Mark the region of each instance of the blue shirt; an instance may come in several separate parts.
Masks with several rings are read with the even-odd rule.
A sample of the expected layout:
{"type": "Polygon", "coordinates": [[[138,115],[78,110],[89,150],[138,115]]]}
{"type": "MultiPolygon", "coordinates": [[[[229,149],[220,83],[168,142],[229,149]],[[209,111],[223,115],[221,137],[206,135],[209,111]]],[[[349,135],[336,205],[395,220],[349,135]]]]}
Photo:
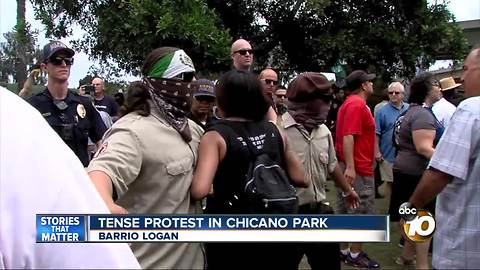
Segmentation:
{"type": "Polygon", "coordinates": [[[386,160],[392,163],[395,161],[395,149],[392,143],[393,130],[394,124],[400,114],[405,111],[409,108],[409,104],[403,103],[400,109],[390,102],[380,109],[375,116],[376,129],[376,133],[380,138],[380,150],[385,160],[386,160]]]}

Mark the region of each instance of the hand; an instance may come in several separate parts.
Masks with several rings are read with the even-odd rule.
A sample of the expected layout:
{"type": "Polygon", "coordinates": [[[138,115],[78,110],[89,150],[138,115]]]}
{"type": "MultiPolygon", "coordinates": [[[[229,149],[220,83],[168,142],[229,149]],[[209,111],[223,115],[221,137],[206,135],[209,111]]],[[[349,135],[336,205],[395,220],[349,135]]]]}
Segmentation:
{"type": "Polygon", "coordinates": [[[208,195],[213,195],[214,193],[213,184],[212,184],[209,192],[208,195]]]}
{"type": "Polygon", "coordinates": [[[354,185],[354,182],[356,177],[356,173],[354,168],[349,168],[347,167],[344,173],[344,176],[349,184],[352,186],[354,185]]]}
{"type": "Polygon", "coordinates": [[[351,209],[356,209],[359,207],[360,203],[360,199],[358,195],[352,187],[352,189],[348,194],[347,192],[347,196],[344,197],[345,200],[351,209]]]}
{"type": "Polygon", "coordinates": [[[380,152],[375,155],[375,160],[379,163],[383,162],[384,160],[383,156],[380,152]]]}
{"type": "Polygon", "coordinates": [[[128,214],[128,211],[124,208],[114,203],[110,203],[112,204],[107,205],[108,208],[112,215],[113,214],[128,214]]]}
{"type": "Polygon", "coordinates": [[[39,68],[35,68],[37,69],[33,69],[29,75],[29,77],[35,78],[39,76],[38,75],[41,73],[41,69],[39,68]]]}
{"type": "Polygon", "coordinates": [[[85,96],[85,85],[81,85],[83,86],[80,86],[78,90],[78,94],[83,96],[84,94],[85,96]]]}

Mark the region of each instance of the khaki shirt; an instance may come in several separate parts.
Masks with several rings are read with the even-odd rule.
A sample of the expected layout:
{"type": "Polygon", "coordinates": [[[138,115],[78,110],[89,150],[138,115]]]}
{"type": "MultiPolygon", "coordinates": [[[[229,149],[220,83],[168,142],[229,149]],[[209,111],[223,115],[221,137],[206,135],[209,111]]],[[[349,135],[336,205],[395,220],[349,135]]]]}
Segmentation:
{"type": "MultiPolygon", "coordinates": [[[[195,205],[190,202],[190,187],[197,158],[197,150],[203,131],[196,123],[188,120],[193,140],[187,144],[173,127],[168,124],[156,111],[152,105],[152,112],[149,116],[145,117],[135,113],[131,113],[121,118],[104,134],[104,144],[90,164],[87,170],[92,171],[99,170],[110,176],[119,198],[117,203],[133,214],[194,214],[196,210],[195,205]]],[[[198,269],[204,267],[204,262],[201,244],[197,243],[133,243],[131,247],[142,268],[171,269],[198,269]]]]}
{"type": "Polygon", "coordinates": [[[308,175],[312,180],[312,184],[307,188],[297,188],[297,194],[300,205],[318,202],[325,200],[326,198],[325,186],[328,175],[333,172],[337,163],[333,140],[330,132],[326,125],[322,124],[317,128],[313,130],[311,134],[301,125],[297,123],[289,113],[282,114],[283,125],[279,128],[288,136],[290,146],[298,155],[303,164],[308,175]]]}

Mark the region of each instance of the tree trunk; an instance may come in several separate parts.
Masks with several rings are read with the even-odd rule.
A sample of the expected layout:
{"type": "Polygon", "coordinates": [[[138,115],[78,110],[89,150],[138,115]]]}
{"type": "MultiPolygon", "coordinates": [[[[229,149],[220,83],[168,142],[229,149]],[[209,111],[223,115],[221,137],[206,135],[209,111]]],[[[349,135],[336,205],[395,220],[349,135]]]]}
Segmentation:
{"type": "Polygon", "coordinates": [[[18,90],[22,89],[27,77],[27,65],[26,61],[27,57],[26,57],[28,45],[28,40],[26,30],[25,11],[26,13],[26,0],[17,0],[17,19],[16,30],[18,46],[17,51],[17,57],[15,66],[16,70],[16,81],[18,85],[18,90]]]}

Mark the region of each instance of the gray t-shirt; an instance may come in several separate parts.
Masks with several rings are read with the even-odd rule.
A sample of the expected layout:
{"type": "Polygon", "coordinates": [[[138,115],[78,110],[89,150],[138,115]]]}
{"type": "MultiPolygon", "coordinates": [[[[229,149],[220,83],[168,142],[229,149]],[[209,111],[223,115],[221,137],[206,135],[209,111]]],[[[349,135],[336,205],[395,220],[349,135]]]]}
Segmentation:
{"type": "Polygon", "coordinates": [[[415,130],[425,129],[430,130],[436,130],[436,122],[432,113],[428,111],[428,109],[416,104],[411,104],[401,124],[399,134],[399,150],[393,166],[393,169],[405,174],[421,176],[427,167],[429,160],[424,156],[418,153],[413,142],[412,132],[415,130]]]}

